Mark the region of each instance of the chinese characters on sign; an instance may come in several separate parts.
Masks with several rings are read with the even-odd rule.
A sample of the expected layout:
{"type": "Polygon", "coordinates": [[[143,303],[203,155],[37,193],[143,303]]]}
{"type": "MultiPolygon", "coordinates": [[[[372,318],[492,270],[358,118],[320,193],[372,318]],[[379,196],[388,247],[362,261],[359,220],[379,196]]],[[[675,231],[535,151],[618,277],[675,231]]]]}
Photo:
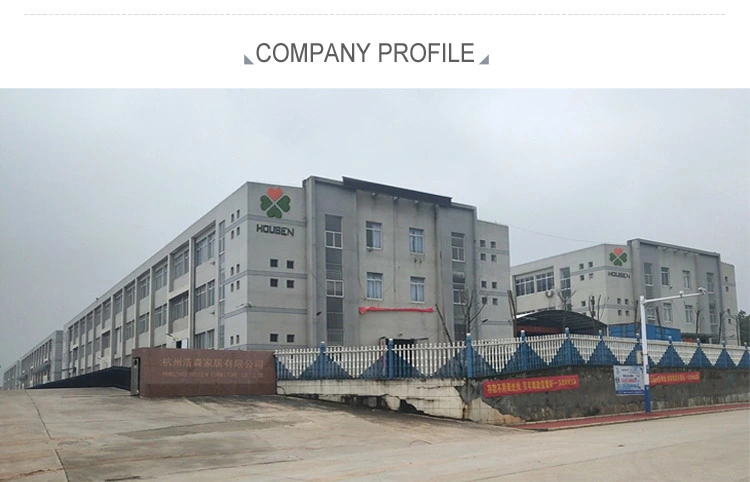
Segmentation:
{"type": "Polygon", "coordinates": [[[614,366],[614,379],[616,395],[643,395],[644,393],[643,370],[641,366],[614,366]]]}
{"type": "Polygon", "coordinates": [[[263,379],[263,369],[265,365],[263,360],[222,359],[218,358],[190,357],[166,357],[161,360],[161,368],[166,370],[162,370],[161,375],[167,377],[221,379],[244,378],[263,379]]]}
{"type": "Polygon", "coordinates": [[[564,390],[577,389],[580,385],[579,375],[566,375],[564,376],[545,377],[505,380],[499,380],[485,381],[483,385],[484,398],[505,396],[519,394],[564,390]]]}
{"type": "Polygon", "coordinates": [[[667,385],[674,384],[695,383],[700,382],[701,379],[699,371],[694,371],[692,372],[684,372],[662,373],[650,374],[650,385],[667,385]]]}

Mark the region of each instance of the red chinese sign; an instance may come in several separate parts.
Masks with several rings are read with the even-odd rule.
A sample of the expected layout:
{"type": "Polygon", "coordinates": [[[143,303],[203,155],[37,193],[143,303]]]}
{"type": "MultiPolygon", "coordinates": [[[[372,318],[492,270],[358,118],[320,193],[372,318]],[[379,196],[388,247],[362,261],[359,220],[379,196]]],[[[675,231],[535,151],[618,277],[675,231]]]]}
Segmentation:
{"type": "Polygon", "coordinates": [[[649,381],[651,386],[658,385],[685,384],[683,383],[695,383],[700,382],[700,372],[696,371],[691,372],[656,373],[649,374],[649,381]]]}
{"type": "Polygon", "coordinates": [[[579,375],[567,375],[563,376],[544,377],[506,380],[497,380],[485,381],[483,384],[484,397],[487,398],[530,393],[576,389],[580,386],[579,375]]]}

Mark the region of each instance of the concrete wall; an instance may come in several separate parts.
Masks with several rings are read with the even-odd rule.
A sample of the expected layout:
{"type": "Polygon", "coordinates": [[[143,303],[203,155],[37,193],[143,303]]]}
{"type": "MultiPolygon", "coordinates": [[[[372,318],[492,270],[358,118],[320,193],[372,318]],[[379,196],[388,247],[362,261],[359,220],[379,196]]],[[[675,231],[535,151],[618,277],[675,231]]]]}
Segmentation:
{"type": "MultiPolygon", "coordinates": [[[[470,380],[467,385],[463,379],[420,379],[382,381],[376,380],[311,380],[277,381],[277,394],[296,396],[364,406],[422,413],[429,415],[493,424],[517,424],[527,422],[643,411],[643,396],[619,396],[615,394],[613,367],[566,367],[518,374],[503,380],[564,375],[580,375],[580,388],[573,390],[512,395],[501,397],[483,398],[482,380],[470,380]]],[[[701,379],[699,383],[655,386],[651,388],[653,410],[715,404],[750,401],[750,373],[747,369],[700,369],[701,379]]],[[[677,369],[664,370],[654,369],[653,373],[677,372],[677,369]]]]}

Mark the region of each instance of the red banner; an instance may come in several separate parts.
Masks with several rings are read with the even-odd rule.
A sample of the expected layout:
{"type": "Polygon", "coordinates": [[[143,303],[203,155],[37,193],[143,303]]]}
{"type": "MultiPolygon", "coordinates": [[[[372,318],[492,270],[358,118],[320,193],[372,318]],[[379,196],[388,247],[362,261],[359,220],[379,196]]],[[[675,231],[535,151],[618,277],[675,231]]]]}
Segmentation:
{"type": "Polygon", "coordinates": [[[485,381],[483,384],[484,397],[487,398],[530,393],[576,389],[580,386],[579,375],[568,375],[566,376],[561,376],[530,378],[507,380],[497,380],[485,381]]]}
{"type": "Polygon", "coordinates": [[[360,314],[363,314],[370,311],[397,312],[412,312],[433,313],[433,307],[425,308],[391,308],[369,307],[359,307],[358,310],[360,314]]]}
{"type": "Polygon", "coordinates": [[[683,372],[661,373],[657,373],[649,374],[649,381],[651,386],[658,385],[684,384],[687,383],[696,383],[700,382],[700,372],[696,371],[691,372],[683,372]]]}

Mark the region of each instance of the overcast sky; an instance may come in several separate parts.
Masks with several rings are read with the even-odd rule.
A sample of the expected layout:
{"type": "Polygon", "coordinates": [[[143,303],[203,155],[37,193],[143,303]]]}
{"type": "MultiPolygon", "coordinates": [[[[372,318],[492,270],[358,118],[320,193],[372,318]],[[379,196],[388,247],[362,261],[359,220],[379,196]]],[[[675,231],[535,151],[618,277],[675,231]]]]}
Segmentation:
{"type": "Polygon", "coordinates": [[[310,174],[337,179],[347,176],[453,197],[455,201],[478,206],[479,218],[511,226],[511,261],[513,265],[603,242],[622,243],[638,237],[718,252],[737,268],[740,309],[750,310],[750,91],[540,90],[352,90],[322,91],[126,90],[22,91],[0,90],[0,222],[0,372],[89,304],[247,180],[297,186],[310,174]]]}

